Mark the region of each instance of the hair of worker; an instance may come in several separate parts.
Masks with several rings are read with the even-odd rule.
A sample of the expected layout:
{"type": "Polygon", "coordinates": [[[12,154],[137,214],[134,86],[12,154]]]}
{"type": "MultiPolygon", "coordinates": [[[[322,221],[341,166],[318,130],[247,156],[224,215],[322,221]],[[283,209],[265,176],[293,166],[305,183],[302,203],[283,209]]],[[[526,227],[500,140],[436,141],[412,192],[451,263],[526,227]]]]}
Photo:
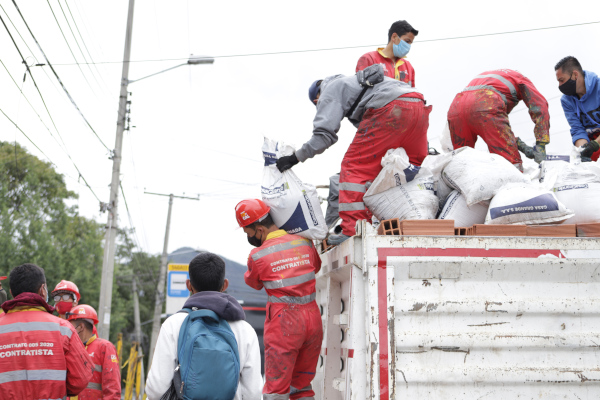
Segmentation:
{"type": "Polygon", "coordinates": [[[247,225],[246,228],[250,228],[256,230],[257,225],[258,226],[263,226],[267,228],[270,228],[275,225],[275,224],[270,214],[268,214],[263,220],[254,222],[254,223],[247,225]]]}
{"type": "Polygon", "coordinates": [[[208,291],[220,291],[223,286],[225,278],[225,262],[221,257],[209,252],[205,252],[197,255],[189,264],[189,273],[191,284],[195,290],[199,292],[208,291]]]}
{"type": "Polygon", "coordinates": [[[72,322],[75,328],[82,324],[84,325],[84,329],[89,332],[93,332],[93,323],[86,319],[77,319],[73,321],[72,322]]]}
{"type": "Polygon", "coordinates": [[[407,33],[413,33],[416,37],[418,34],[418,30],[414,29],[406,20],[400,20],[393,23],[390,28],[388,34],[388,44],[391,39],[394,32],[400,37],[407,33]]]}
{"type": "Polygon", "coordinates": [[[42,285],[46,283],[46,280],[44,270],[40,267],[34,264],[27,263],[16,267],[10,272],[10,290],[13,297],[15,297],[22,293],[30,292],[31,293],[37,293],[42,285]]]}
{"type": "Polygon", "coordinates": [[[561,69],[565,73],[572,74],[573,71],[576,70],[583,73],[582,66],[576,58],[572,56],[567,56],[560,60],[555,66],[555,71],[561,69]]]}

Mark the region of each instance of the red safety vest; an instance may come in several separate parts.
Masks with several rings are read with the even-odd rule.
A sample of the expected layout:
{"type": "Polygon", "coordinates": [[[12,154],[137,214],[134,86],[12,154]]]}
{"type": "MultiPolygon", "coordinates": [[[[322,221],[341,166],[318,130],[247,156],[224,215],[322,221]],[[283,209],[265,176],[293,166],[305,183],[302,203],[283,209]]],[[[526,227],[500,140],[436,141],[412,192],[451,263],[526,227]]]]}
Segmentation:
{"type": "Polygon", "coordinates": [[[4,399],[62,399],[69,395],[76,395],[84,389],[92,376],[93,370],[92,362],[71,323],[52,315],[41,307],[17,307],[0,316],[0,397],[4,399]]]}
{"type": "Polygon", "coordinates": [[[119,361],[114,345],[110,342],[94,335],[86,342],[86,349],[94,363],[94,373],[86,388],[77,396],[77,400],[97,400],[101,399],[110,400],[121,400],[121,381],[119,361]]]}
{"type": "Polygon", "coordinates": [[[321,260],[311,240],[295,235],[288,234],[282,229],[269,234],[266,241],[258,248],[251,251],[248,261],[248,271],[244,274],[245,282],[250,286],[258,290],[264,287],[268,295],[268,301],[272,303],[306,304],[315,300],[316,293],[315,286],[315,275],[320,270],[321,260]]]}

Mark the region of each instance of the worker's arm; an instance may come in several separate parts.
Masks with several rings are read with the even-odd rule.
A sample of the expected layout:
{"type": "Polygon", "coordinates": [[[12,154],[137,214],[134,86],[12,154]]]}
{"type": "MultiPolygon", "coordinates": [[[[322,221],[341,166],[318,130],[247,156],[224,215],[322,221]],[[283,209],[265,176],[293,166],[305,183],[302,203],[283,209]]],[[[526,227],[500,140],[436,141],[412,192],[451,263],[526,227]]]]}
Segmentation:
{"type": "Polygon", "coordinates": [[[536,140],[536,144],[548,144],[550,141],[549,133],[550,125],[550,117],[548,109],[548,103],[542,94],[537,90],[533,84],[528,78],[521,76],[519,80],[519,87],[523,100],[528,108],[530,116],[535,125],[534,129],[534,133],[536,140]]]}
{"type": "Polygon", "coordinates": [[[102,400],[121,400],[121,379],[119,362],[116,350],[112,343],[107,342],[105,346],[105,354],[102,367],[102,400]]]}
{"type": "Polygon", "coordinates": [[[295,152],[297,159],[301,162],[313,157],[317,154],[321,154],[328,148],[338,141],[337,135],[346,112],[340,98],[344,91],[341,85],[345,85],[344,79],[339,79],[330,83],[321,94],[317,106],[317,112],[313,122],[313,135],[310,140],[303,145],[300,149],[295,152]]]}
{"type": "Polygon", "coordinates": [[[588,142],[589,138],[587,133],[580,120],[577,114],[576,106],[564,96],[561,99],[561,104],[566,118],[570,126],[570,130],[572,138],[573,143],[578,147],[588,142]]]}
{"type": "Polygon", "coordinates": [[[257,290],[261,290],[263,288],[263,284],[259,277],[258,270],[256,264],[252,258],[252,254],[248,259],[248,264],[247,262],[248,269],[244,275],[244,279],[247,285],[257,290]]]}
{"type": "Polygon", "coordinates": [[[63,347],[65,351],[65,358],[67,371],[66,380],[67,396],[73,396],[77,395],[84,390],[91,379],[94,371],[94,365],[93,361],[87,352],[83,344],[71,324],[68,325],[71,331],[71,337],[63,336],[63,347]]]}
{"type": "Polygon", "coordinates": [[[146,385],[146,392],[148,400],[159,400],[170,387],[177,361],[177,350],[179,330],[174,329],[175,325],[181,327],[182,321],[187,316],[182,313],[178,313],[168,318],[161,327],[151,362],[146,385]]]}
{"type": "Polygon", "coordinates": [[[257,336],[255,331],[250,324],[244,321],[240,321],[241,329],[240,339],[238,343],[240,358],[240,375],[238,392],[241,399],[260,399],[262,390],[261,363],[261,355],[257,336]]]}

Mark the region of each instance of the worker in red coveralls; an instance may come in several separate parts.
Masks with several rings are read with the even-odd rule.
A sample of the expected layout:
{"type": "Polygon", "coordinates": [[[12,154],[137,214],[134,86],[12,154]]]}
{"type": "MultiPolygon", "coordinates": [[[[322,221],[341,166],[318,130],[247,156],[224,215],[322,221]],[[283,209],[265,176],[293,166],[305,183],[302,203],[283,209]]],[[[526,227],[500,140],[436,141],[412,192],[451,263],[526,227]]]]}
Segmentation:
{"type": "Polygon", "coordinates": [[[388,32],[388,45],[384,48],[379,48],[375,51],[368,52],[359,58],[356,68],[356,72],[374,64],[383,64],[385,76],[407,83],[411,86],[415,88],[415,72],[409,61],[405,58],[408,53],[413,42],[418,33],[406,20],[400,20],[393,23],[388,32]]]}
{"type": "Polygon", "coordinates": [[[114,345],[109,341],[99,338],[94,333],[94,327],[98,322],[97,312],[90,305],[77,305],[67,315],[68,319],[72,324],[84,345],[94,364],[94,374],[84,390],[77,397],[78,400],[96,400],[100,399],[109,400],[121,400],[121,384],[119,360],[114,345]]]}
{"type": "Polygon", "coordinates": [[[0,315],[0,399],[32,400],[43,399],[63,399],[67,396],[74,396],[81,392],[92,378],[93,370],[93,363],[71,324],[53,315],[54,308],[48,304],[48,292],[44,270],[35,264],[23,264],[10,271],[10,291],[13,298],[1,304],[5,314],[0,315]]]}
{"type": "Polygon", "coordinates": [[[251,251],[248,261],[248,270],[244,276],[245,282],[254,289],[260,290],[264,287],[268,295],[268,299],[264,332],[265,358],[265,384],[263,390],[263,400],[314,400],[314,393],[311,383],[315,375],[317,364],[321,349],[323,335],[320,311],[315,299],[316,295],[316,287],[315,274],[319,272],[322,263],[312,241],[296,235],[289,234],[275,226],[269,213],[270,209],[262,200],[250,199],[237,204],[235,210],[237,221],[247,235],[249,243],[257,248],[251,251]]]}
{"type": "Polygon", "coordinates": [[[313,122],[313,133],[311,139],[292,155],[279,158],[276,163],[278,169],[282,172],[323,152],[339,140],[337,136],[342,121],[346,116],[358,130],[342,161],[339,183],[339,215],[342,220],[342,233],[338,235],[328,235],[327,244],[338,245],[355,234],[355,227],[358,220],[369,219],[370,215],[363,201],[368,182],[372,182],[382,169],[381,160],[388,150],[403,147],[408,155],[411,164],[419,167],[428,153],[427,133],[431,106],[426,106],[423,95],[406,83],[385,77],[382,64],[376,64],[357,72],[355,76],[336,75],[314,82],[309,89],[309,99],[316,104],[317,112],[313,122]]]}
{"type": "Polygon", "coordinates": [[[488,146],[490,152],[502,156],[522,171],[522,160],[518,150],[523,151],[525,155],[539,163],[547,157],[545,147],[549,142],[550,116],[548,110],[548,103],[542,94],[538,91],[530,80],[517,71],[506,69],[500,69],[485,72],[475,77],[462,92],[458,93],[451,104],[447,117],[454,150],[465,146],[474,147],[478,136],[482,138],[488,146]],[[535,124],[534,130],[536,144],[532,149],[513,135],[509,121],[508,115],[521,99],[525,102],[532,120],[535,124]]]}

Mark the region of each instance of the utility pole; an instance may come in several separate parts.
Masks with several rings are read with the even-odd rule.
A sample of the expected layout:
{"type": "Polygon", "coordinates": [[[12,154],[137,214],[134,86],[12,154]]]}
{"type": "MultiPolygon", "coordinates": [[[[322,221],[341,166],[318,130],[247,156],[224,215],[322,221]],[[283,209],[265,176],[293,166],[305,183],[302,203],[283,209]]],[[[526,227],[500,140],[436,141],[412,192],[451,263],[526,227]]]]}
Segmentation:
{"type": "Polygon", "coordinates": [[[151,364],[158,336],[160,330],[162,309],[165,298],[164,293],[166,282],[167,263],[168,251],[168,245],[173,199],[177,198],[193,200],[199,200],[199,197],[195,198],[182,196],[175,196],[172,194],[165,194],[146,192],[144,193],[146,194],[169,197],[169,203],[167,220],[165,236],[159,276],[157,285],[155,306],[152,331],[150,346],[150,353],[149,364],[151,364]]]}
{"type": "Polygon", "coordinates": [[[129,4],[126,33],[119,104],[115,147],[112,155],[113,167],[109,203],[105,207],[108,211],[108,218],[105,239],[99,306],[99,318],[98,331],[100,338],[109,339],[114,268],[115,252],[115,243],[117,232],[118,210],[118,195],[120,184],[120,169],[122,157],[122,148],[123,134],[125,129],[128,89],[129,63],[130,59],[134,5],[134,0],[129,0],[129,4]]]}

